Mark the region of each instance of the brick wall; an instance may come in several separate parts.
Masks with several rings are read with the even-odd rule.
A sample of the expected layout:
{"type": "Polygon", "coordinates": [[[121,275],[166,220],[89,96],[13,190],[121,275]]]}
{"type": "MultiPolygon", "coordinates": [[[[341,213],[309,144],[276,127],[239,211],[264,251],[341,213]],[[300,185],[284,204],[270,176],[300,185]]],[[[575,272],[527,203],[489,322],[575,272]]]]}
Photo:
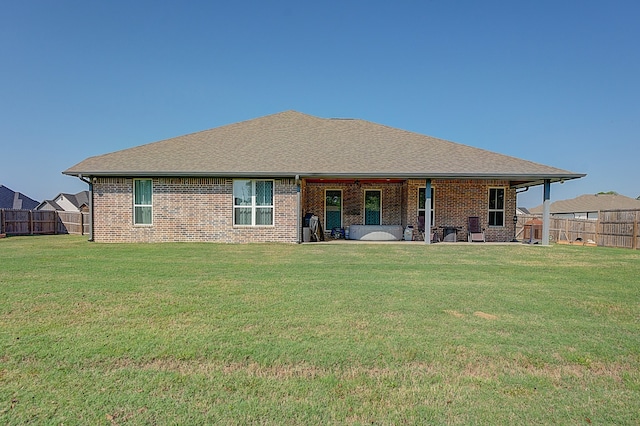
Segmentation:
{"type": "Polygon", "coordinates": [[[133,225],[133,180],[128,178],[99,178],[94,185],[94,240],[98,242],[131,242],[210,241],[234,243],[255,242],[297,242],[297,199],[296,186],[293,179],[276,179],[274,187],[274,226],[254,227],[233,227],[233,213],[232,180],[215,178],[153,178],[153,225],[133,225]]]}
{"type": "MultiPolygon", "coordinates": [[[[99,178],[94,185],[94,240],[100,242],[210,241],[236,243],[251,242],[296,242],[298,237],[297,222],[297,197],[295,181],[291,179],[276,179],[274,187],[274,226],[256,227],[233,227],[232,180],[215,178],[153,178],[153,226],[133,225],[133,180],[129,178],[99,178]]],[[[457,234],[460,241],[466,241],[467,221],[468,216],[479,216],[488,241],[510,241],[514,234],[512,218],[515,211],[516,193],[506,180],[449,180],[433,179],[432,184],[434,191],[435,226],[459,226],[462,230],[457,234]],[[505,188],[505,227],[487,227],[489,188],[505,188]]],[[[319,216],[324,228],[325,189],[341,189],[343,196],[343,226],[363,223],[364,193],[366,189],[382,190],[382,225],[417,226],[418,188],[425,185],[424,179],[411,179],[400,183],[373,182],[369,183],[303,183],[301,196],[302,214],[311,212],[319,216]]]]}

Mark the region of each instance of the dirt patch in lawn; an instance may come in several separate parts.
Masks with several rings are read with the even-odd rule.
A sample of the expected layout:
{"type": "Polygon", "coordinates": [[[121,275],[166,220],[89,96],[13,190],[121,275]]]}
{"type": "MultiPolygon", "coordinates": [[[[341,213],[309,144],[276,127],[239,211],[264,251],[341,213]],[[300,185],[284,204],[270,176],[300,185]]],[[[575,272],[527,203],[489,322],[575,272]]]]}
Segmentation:
{"type": "Polygon", "coordinates": [[[455,310],[445,310],[444,312],[453,316],[457,318],[464,318],[465,315],[455,310]]]}
{"type": "Polygon", "coordinates": [[[484,319],[491,320],[496,320],[499,318],[495,315],[489,314],[490,313],[485,313],[480,311],[476,311],[473,315],[484,319]]]}

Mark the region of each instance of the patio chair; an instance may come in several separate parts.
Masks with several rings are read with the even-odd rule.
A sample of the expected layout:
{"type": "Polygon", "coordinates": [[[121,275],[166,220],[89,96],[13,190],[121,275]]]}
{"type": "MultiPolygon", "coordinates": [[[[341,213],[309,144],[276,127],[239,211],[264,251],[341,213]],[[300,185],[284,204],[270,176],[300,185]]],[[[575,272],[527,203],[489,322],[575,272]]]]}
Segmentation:
{"type": "Polygon", "coordinates": [[[481,228],[480,222],[480,218],[476,216],[468,218],[468,242],[486,242],[485,238],[484,229],[481,228]]]}
{"type": "MultiPolygon", "coordinates": [[[[425,217],[423,216],[418,216],[418,225],[417,229],[422,240],[424,241],[425,237],[425,217]]],[[[437,231],[433,227],[430,233],[431,242],[439,242],[440,240],[437,231]]]]}

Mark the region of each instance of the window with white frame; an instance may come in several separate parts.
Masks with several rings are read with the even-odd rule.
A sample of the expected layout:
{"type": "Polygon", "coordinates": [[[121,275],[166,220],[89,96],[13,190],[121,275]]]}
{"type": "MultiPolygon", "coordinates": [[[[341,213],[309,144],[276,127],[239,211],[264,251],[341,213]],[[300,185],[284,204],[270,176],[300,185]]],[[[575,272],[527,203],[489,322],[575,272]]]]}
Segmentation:
{"type": "Polygon", "coordinates": [[[495,227],[501,227],[505,225],[504,216],[505,218],[505,205],[504,201],[505,193],[505,188],[489,188],[488,219],[488,225],[495,227]]]}
{"type": "Polygon", "coordinates": [[[152,197],[153,187],[151,179],[136,179],[133,181],[134,191],[133,204],[134,216],[134,225],[152,225],[152,197]]]}
{"type": "Polygon", "coordinates": [[[237,179],[233,181],[233,197],[234,201],[233,210],[233,224],[239,226],[268,226],[273,225],[274,211],[273,198],[274,200],[274,181],[270,180],[249,180],[237,179]]]}
{"type": "MultiPolygon", "coordinates": [[[[422,187],[418,189],[418,207],[417,209],[418,217],[425,217],[425,213],[426,209],[425,210],[426,198],[425,200],[426,188],[422,187]]],[[[431,198],[430,211],[430,222],[433,226],[434,222],[434,189],[435,188],[431,187],[431,195],[430,200],[431,198]]]]}

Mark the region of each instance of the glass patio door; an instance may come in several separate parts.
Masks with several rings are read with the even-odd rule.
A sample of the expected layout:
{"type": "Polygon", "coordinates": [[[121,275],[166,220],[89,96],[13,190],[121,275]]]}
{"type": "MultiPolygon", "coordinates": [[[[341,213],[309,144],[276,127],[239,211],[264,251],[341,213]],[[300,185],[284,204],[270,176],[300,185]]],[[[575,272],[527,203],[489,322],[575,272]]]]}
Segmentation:
{"type": "Polygon", "coordinates": [[[365,193],[364,207],[364,211],[365,225],[381,225],[381,190],[366,190],[365,193]]]}
{"type": "Polygon", "coordinates": [[[325,230],[331,230],[334,228],[342,228],[342,190],[327,190],[325,193],[325,230]]]}

